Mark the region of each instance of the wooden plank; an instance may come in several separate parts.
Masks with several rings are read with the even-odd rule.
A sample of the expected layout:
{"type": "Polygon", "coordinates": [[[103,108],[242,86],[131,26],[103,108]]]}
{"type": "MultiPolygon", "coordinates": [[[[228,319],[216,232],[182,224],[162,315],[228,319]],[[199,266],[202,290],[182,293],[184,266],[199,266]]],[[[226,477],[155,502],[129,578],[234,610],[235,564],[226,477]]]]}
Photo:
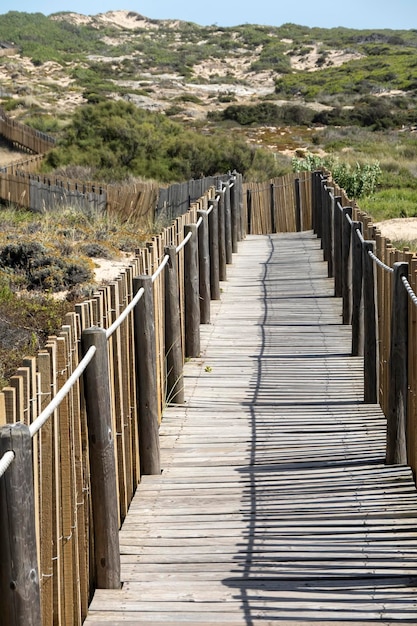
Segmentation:
{"type": "MultiPolygon", "coordinates": [[[[415,575],[417,560],[417,496],[410,467],[384,466],[385,418],[379,406],[363,404],[363,358],[350,356],[351,343],[350,328],[342,323],[342,299],[332,297],[333,288],[317,241],[311,232],[278,234],[268,238],[254,235],[240,244],[240,254],[234,259],[220,300],[212,308],[212,324],[201,332],[201,356],[184,364],[185,405],[166,407],[160,429],[162,474],[143,477],[120,533],[123,590],[115,592],[96,591],[85,626],[112,624],[252,624],[307,624],[314,620],[328,624],[411,623],[417,619],[415,575]]],[[[293,203],[293,176],[287,190],[274,190],[277,201],[293,203]]],[[[289,230],[296,224],[292,217],[283,226],[289,230]]]]}

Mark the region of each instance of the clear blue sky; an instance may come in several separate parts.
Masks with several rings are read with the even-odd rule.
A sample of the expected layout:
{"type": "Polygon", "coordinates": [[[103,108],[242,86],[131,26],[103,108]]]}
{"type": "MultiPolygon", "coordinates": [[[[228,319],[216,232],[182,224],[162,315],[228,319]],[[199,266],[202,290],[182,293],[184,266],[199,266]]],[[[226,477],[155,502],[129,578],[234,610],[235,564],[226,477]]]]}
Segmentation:
{"type": "Polygon", "coordinates": [[[323,0],[316,2],[308,0],[210,0],[206,2],[198,0],[80,0],[0,0],[0,13],[6,13],[11,10],[25,12],[40,12],[46,15],[61,11],[71,11],[87,15],[93,15],[111,10],[128,10],[135,11],[147,17],[159,19],[168,18],[192,21],[202,25],[216,24],[226,26],[248,23],[264,24],[278,26],[287,22],[303,25],[327,27],[342,26],[354,28],[377,28],[410,29],[417,28],[417,0],[323,0]]]}

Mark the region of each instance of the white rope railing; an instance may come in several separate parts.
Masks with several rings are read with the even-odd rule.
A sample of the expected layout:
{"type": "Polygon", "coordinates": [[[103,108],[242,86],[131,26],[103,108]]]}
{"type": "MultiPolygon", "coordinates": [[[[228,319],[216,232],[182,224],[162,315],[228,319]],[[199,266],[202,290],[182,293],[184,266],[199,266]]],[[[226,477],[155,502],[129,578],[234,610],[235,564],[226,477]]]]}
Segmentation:
{"type": "Polygon", "coordinates": [[[15,457],[15,453],[12,451],[7,451],[2,457],[0,460],[0,477],[3,476],[13,461],[15,457]]]}
{"type": "Polygon", "coordinates": [[[192,237],[192,233],[190,231],[185,238],[183,240],[176,248],[176,253],[178,254],[185,246],[191,238],[192,237]]]}
{"type": "Polygon", "coordinates": [[[162,261],[152,276],[152,282],[153,284],[161,273],[168,262],[170,257],[167,255],[165,255],[162,261]]]}
{"type": "Polygon", "coordinates": [[[359,240],[362,244],[366,241],[365,240],[363,236],[361,231],[358,229],[354,229],[356,230],[356,234],[359,240]]]}
{"type": "Polygon", "coordinates": [[[198,218],[196,225],[198,229],[201,225],[203,221],[203,219],[200,215],[199,220],[198,218]]]}
{"type": "Polygon", "coordinates": [[[401,276],[401,279],[410,298],[414,305],[417,306],[417,296],[411,286],[409,282],[405,276],[401,276]]]}
{"type": "Polygon", "coordinates": [[[387,265],[375,255],[372,251],[368,250],[368,253],[375,263],[385,271],[391,273],[395,272],[393,271],[395,270],[387,265]]]}
{"type": "Polygon", "coordinates": [[[137,293],[129,304],[124,310],[121,314],[106,331],[106,338],[109,339],[112,335],[120,326],[130,313],[135,307],[140,300],[144,293],[144,289],[140,288],[137,293]]]}
{"type": "Polygon", "coordinates": [[[89,363],[90,363],[96,351],[96,346],[91,346],[74,371],[59,391],[44,410],[32,424],[30,424],[29,429],[32,438],[37,432],[38,432],[57,408],[71,389],[75,382],[79,379],[89,363]]]}

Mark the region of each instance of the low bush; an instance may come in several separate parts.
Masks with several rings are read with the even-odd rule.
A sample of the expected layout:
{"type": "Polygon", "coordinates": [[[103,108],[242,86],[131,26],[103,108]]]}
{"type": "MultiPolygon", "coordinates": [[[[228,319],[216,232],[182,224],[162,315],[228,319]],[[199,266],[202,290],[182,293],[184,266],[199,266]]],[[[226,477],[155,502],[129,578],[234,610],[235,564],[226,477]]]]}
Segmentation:
{"type": "Polygon", "coordinates": [[[323,157],[309,153],[304,158],[293,158],[293,171],[312,171],[325,168],[331,172],[333,180],[346,192],[349,198],[354,199],[374,194],[381,177],[381,169],[378,162],[371,163],[360,163],[356,162],[354,166],[347,162],[342,162],[333,157],[323,157]]]}

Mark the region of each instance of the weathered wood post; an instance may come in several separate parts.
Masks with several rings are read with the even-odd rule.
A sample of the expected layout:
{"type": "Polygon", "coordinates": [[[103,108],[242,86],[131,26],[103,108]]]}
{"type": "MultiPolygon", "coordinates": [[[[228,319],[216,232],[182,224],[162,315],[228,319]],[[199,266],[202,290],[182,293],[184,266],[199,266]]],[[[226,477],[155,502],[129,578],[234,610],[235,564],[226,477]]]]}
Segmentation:
{"type": "Polygon", "coordinates": [[[164,272],[165,286],[165,335],[167,383],[166,396],[166,401],[171,404],[182,404],[184,400],[183,369],[183,357],[181,341],[181,330],[178,277],[177,258],[175,245],[164,248],[164,254],[170,257],[164,272]]]}
{"type": "Polygon", "coordinates": [[[321,179],[322,171],[313,171],[312,174],[312,196],[311,200],[312,204],[312,228],[317,237],[321,238],[322,233],[321,232],[321,179]]]}
{"type": "Polygon", "coordinates": [[[272,234],[277,232],[276,228],[275,209],[276,211],[275,202],[275,187],[274,183],[270,183],[270,203],[271,225],[271,230],[272,234]]]}
{"type": "Polygon", "coordinates": [[[239,222],[238,237],[238,241],[242,241],[246,235],[246,223],[244,219],[244,214],[243,191],[243,179],[242,174],[236,172],[236,181],[238,182],[238,186],[239,194],[238,192],[239,212],[239,222]]]}
{"type": "Polygon", "coordinates": [[[389,366],[389,390],[387,424],[387,444],[386,463],[391,464],[407,464],[407,401],[408,379],[408,294],[402,282],[402,276],[408,277],[408,263],[394,263],[391,320],[391,336],[389,366]]]}
{"type": "Polygon", "coordinates": [[[325,261],[327,261],[328,237],[328,196],[327,181],[327,177],[321,177],[321,185],[320,204],[321,208],[320,221],[321,243],[321,247],[323,250],[323,257],[325,261]]]}
{"type": "Polygon", "coordinates": [[[334,240],[333,236],[334,230],[334,221],[335,203],[334,188],[330,187],[327,187],[326,221],[327,221],[326,227],[327,235],[327,251],[328,273],[328,278],[334,277],[334,240]]]}
{"type": "Polygon", "coordinates": [[[209,207],[211,210],[208,217],[209,233],[209,243],[210,265],[210,291],[212,300],[220,300],[219,255],[218,215],[218,200],[214,199],[209,201],[209,207]]]}
{"type": "Polygon", "coordinates": [[[226,281],[227,277],[226,262],[226,241],[225,218],[225,192],[222,188],[217,191],[219,197],[218,206],[218,229],[219,251],[219,275],[220,281],[226,281]]]}
{"type": "Polygon", "coordinates": [[[347,325],[351,323],[352,295],[352,280],[351,263],[352,259],[351,254],[351,242],[352,238],[351,234],[352,226],[352,214],[353,212],[351,207],[343,207],[342,212],[342,295],[343,303],[342,318],[343,324],[347,325]]]}
{"type": "Polygon", "coordinates": [[[184,235],[187,236],[191,232],[191,237],[184,249],[184,280],[185,302],[185,357],[198,357],[200,354],[200,316],[199,293],[198,245],[198,237],[196,224],[184,225],[184,235]]]}
{"type": "Polygon", "coordinates": [[[134,329],[135,359],[137,371],[136,378],[136,385],[138,401],[138,421],[139,443],[140,467],[142,475],[160,475],[160,457],[159,424],[157,385],[155,323],[154,314],[153,284],[151,276],[142,275],[133,278],[133,292],[135,296],[142,287],[144,290],[144,294],[134,310],[134,329]]]}
{"type": "Polygon", "coordinates": [[[328,231],[328,198],[327,179],[322,179],[321,182],[321,243],[321,247],[323,250],[323,258],[326,262],[328,259],[328,240],[329,236],[328,231]]]}
{"type": "Polygon", "coordinates": [[[14,451],[15,458],[0,480],[0,626],[39,626],[41,621],[40,586],[36,543],[32,448],[32,440],[28,426],[21,423],[3,426],[0,430],[0,459],[7,451],[14,451]]]}
{"type": "Polygon", "coordinates": [[[375,404],[379,402],[379,362],[378,339],[378,319],[376,286],[376,274],[374,270],[374,261],[367,252],[375,253],[375,241],[365,241],[363,244],[363,290],[364,312],[364,402],[375,404]]]}
{"type": "Polygon", "coordinates": [[[239,192],[237,182],[237,177],[232,182],[230,186],[231,217],[232,243],[232,253],[238,253],[239,227],[240,216],[239,213],[239,198],[238,200],[239,192]]]}
{"type": "Polygon", "coordinates": [[[206,211],[200,210],[197,213],[198,218],[202,220],[198,228],[198,256],[199,278],[199,293],[200,315],[200,324],[210,324],[210,265],[209,242],[209,235],[208,216],[206,211]]]}
{"type": "Polygon", "coordinates": [[[334,291],[335,297],[342,297],[342,219],[343,215],[342,211],[341,202],[342,198],[336,195],[333,199],[333,262],[334,284],[334,291]]]}
{"type": "Polygon", "coordinates": [[[295,201],[295,213],[296,231],[299,232],[302,230],[302,210],[301,203],[300,184],[300,180],[297,176],[294,181],[295,201]]]}
{"type": "Polygon", "coordinates": [[[249,189],[247,189],[246,197],[247,205],[247,233],[251,235],[252,229],[251,230],[252,215],[252,191],[249,189]]]}
{"type": "Polygon", "coordinates": [[[230,186],[228,182],[223,185],[224,193],[225,221],[225,240],[226,264],[232,264],[232,226],[231,209],[230,186]]]}
{"type": "Polygon", "coordinates": [[[362,248],[362,243],[361,239],[363,226],[361,222],[353,220],[352,225],[352,316],[352,356],[362,356],[364,349],[363,324],[363,306],[362,289],[363,279],[362,248]]]}
{"type": "Polygon", "coordinates": [[[83,330],[81,340],[83,357],[92,345],[96,347],[96,353],[84,372],[84,394],[86,406],[88,429],[91,493],[94,528],[94,549],[97,583],[97,588],[106,589],[118,589],[121,585],[119,540],[119,516],[117,476],[116,470],[114,434],[112,424],[108,346],[105,329],[94,327],[83,330]]]}

